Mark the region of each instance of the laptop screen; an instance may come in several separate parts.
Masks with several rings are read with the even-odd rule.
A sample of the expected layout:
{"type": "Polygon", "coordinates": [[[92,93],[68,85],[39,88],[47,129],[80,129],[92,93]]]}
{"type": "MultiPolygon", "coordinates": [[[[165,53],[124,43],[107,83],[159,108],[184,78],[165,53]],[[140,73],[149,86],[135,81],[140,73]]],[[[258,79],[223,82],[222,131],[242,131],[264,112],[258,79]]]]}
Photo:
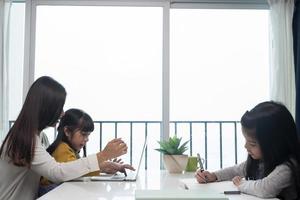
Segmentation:
{"type": "Polygon", "coordinates": [[[138,163],[138,165],[134,165],[133,167],[136,167],[136,171],[134,172],[133,172],[130,170],[126,170],[126,172],[127,174],[134,173],[137,178],[137,176],[141,167],[143,158],[146,150],[147,144],[147,137],[145,137],[145,140],[142,148],[142,152],[140,153],[140,157],[138,163]]]}
{"type": "Polygon", "coordinates": [[[109,176],[93,176],[89,179],[92,181],[136,181],[139,172],[141,167],[144,154],[146,149],[147,143],[147,137],[145,137],[145,140],[141,151],[139,151],[139,155],[138,164],[132,166],[135,167],[136,171],[126,170],[127,176],[123,176],[125,175],[122,173],[117,173],[113,175],[109,176]]]}

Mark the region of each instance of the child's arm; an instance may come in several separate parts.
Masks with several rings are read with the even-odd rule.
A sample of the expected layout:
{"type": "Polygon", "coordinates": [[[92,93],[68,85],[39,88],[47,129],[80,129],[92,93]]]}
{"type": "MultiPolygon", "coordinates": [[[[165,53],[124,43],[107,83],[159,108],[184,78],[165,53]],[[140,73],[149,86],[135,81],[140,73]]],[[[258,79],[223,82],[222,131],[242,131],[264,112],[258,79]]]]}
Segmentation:
{"type": "Polygon", "coordinates": [[[268,176],[262,179],[256,180],[247,180],[249,181],[243,180],[241,181],[238,187],[241,192],[249,194],[260,197],[261,198],[272,198],[277,196],[283,189],[288,187],[292,184],[291,177],[291,171],[290,169],[287,165],[283,164],[278,166],[268,175],[268,176]]]}
{"type": "Polygon", "coordinates": [[[216,175],[213,173],[208,172],[210,171],[203,171],[203,169],[200,169],[196,171],[195,176],[196,179],[198,183],[202,183],[215,182],[217,179],[216,175]]]}
{"type": "Polygon", "coordinates": [[[245,168],[246,162],[244,162],[242,163],[234,166],[219,170],[213,173],[216,175],[217,179],[217,181],[221,181],[230,180],[236,176],[239,176],[244,177],[245,175],[245,168]]]}

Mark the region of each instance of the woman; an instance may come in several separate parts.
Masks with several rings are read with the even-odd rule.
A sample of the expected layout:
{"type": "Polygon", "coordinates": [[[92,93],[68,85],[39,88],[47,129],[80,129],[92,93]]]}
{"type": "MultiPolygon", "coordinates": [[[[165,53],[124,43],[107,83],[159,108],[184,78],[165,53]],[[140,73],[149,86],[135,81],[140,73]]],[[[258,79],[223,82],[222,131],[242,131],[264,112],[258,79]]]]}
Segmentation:
{"type": "Polygon", "coordinates": [[[41,175],[54,182],[62,182],[76,178],[93,171],[111,169],[118,171],[124,171],[124,168],[132,169],[131,165],[116,165],[112,162],[104,162],[124,154],[127,152],[127,145],[120,139],[114,139],[107,144],[103,151],[97,153],[68,163],[57,163],[45,149],[42,145],[40,135],[41,131],[47,127],[51,126],[55,126],[58,120],[63,114],[63,108],[66,97],[66,92],[63,86],[50,77],[44,76],[36,80],[29,89],[27,96],[20,113],[17,119],[5,138],[0,150],[0,170],[1,168],[0,178],[1,182],[0,187],[0,199],[16,199],[31,200],[36,198],[41,175]]]}

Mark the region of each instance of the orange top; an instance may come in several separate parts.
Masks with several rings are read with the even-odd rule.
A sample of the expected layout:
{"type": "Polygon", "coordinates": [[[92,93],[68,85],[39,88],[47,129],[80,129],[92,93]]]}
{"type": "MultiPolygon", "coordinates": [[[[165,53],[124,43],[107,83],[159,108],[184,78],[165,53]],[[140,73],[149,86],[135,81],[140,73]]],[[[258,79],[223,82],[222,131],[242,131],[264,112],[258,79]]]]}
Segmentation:
{"type": "MultiPolygon", "coordinates": [[[[67,143],[63,142],[61,142],[52,154],[52,155],[56,161],[61,163],[64,162],[68,162],[73,161],[78,159],[78,155],[67,143]]],[[[40,184],[40,185],[45,186],[49,185],[53,182],[51,182],[44,177],[41,177],[40,184]]],[[[94,171],[96,172],[91,172],[83,176],[95,176],[99,175],[100,171],[94,171]]]]}

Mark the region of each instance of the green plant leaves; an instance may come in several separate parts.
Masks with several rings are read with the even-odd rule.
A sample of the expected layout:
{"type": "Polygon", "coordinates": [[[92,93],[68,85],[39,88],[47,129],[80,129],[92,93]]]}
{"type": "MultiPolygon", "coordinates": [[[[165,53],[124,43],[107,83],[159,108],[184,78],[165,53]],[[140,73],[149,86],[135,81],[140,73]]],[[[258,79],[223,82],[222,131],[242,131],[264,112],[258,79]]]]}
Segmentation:
{"type": "Polygon", "coordinates": [[[187,145],[189,141],[184,142],[180,147],[180,145],[182,138],[178,138],[177,136],[172,136],[174,137],[170,137],[169,140],[165,141],[156,141],[160,144],[160,148],[158,149],[154,149],[164,154],[171,155],[181,155],[189,148],[185,145],[187,145]]]}

